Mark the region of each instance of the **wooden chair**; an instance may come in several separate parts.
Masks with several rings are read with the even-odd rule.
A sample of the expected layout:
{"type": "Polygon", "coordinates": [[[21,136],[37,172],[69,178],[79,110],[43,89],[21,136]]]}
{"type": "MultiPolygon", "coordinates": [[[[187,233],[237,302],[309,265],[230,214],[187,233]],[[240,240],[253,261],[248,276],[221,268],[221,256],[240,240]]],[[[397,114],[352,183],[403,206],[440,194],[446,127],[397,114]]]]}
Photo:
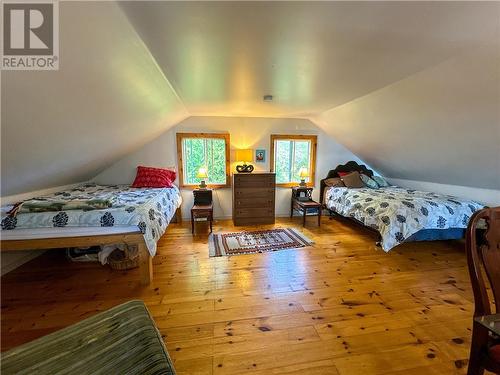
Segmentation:
{"type": "MultiPolygon", "coordinates": [[[[477,212],[471,217],[467,230],[466,241],[466,247],[468,264],[474,297],[475,305],[474,318],[500,312],[500,207],[483,209],[477,212]],[[478,235],[478,224],[483,218],[487,227],[479,237],[478,235]],[[489,282],[493,299],[490,303],[484,274],[489,282]],[[492,302],[496,303],[495,312],[492,312],[492,302]]],[[[500,338],[495,336],[486,328],[474,319],[468,371],[468,375],[482,375],[485,370],[500,374],[500,338]]]]}

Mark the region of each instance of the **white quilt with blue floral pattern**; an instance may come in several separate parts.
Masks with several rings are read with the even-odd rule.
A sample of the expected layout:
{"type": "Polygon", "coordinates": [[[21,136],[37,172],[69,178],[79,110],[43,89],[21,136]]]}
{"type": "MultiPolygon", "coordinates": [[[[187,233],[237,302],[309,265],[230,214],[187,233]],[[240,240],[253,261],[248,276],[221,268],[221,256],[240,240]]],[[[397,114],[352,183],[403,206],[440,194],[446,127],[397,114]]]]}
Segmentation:
{"type": "Polygon", "coordinates": [[[112,200],[112,207],[106,209],[86,210],[70,210],[54,212],[19,213],[15,216],[2,214],[1,229],[5,230],[26,229],[56,227],[102,227],[125,226],[137,226],[144,235],[145,241],[150,254],[154,256],[156,252],[156,243],[164,233],[176,210],[181,204],[182,200],[179,190],[176,186],[169,188],[132,188],[127,185],[99,185],[92,183],[86,183],[67,191],[58,192],[44,197],[37,197],[37,201],[50,197],[69,202],[76,199],[81,199],[83,195],[91,199],[95,197],[112,200]]]}
{"type": "Polygon", "coordinates": [[[382,240],[381,244],[383,249],[387,252],[394,247],[403,242],[412,235],[423,229],[435,229],[466,228],[471,215],[484,206],[476,202],[462,199],[456,197],[395,187],[372,189],[367,188],[353,189],[342,187],[328,189],[325,195],[325,200],[327,208],[346,217],[355,218],[366,226],[376,229],[381,235],[382,240]]]}

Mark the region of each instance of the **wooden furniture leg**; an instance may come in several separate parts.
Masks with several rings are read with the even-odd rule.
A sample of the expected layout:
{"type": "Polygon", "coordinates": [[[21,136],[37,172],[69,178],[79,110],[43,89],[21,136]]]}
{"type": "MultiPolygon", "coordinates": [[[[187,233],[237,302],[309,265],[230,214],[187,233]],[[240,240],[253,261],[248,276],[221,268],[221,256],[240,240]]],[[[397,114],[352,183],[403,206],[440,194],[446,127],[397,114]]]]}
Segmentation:
{"type": "Polygon", "coordinates": [[[194,215],[192,211],[191,212],[191,222],[192,230],[192,234],[194,234],[194,215]]]}
{"type": "Polygon", "coordinates": [[[304,206],[303,213],[303,227],[305,227],[306,223],[307,210],[304,206]]]}
{"type": "Polygon", "coordinates": [[[210,219],[210,233],[212,233],[213,218],[213,214],[210,214],[209,221],[210,219]]]}
{"type": "Polygon", "coordinates": [[[175,216],[176,219],[176,223],[182,223],[182,214],[181,207],[179,207],[176,211],[175,216]]]}
{"type": "Polygon", "coordinates": [[[143,241],[139,243],[138,242],[139,263],[140,281],[141,285],[149,285],[153,278],[153,271],[152,258],[144,242],[143,241]]]}
{"type": "Polygon", "coordinates": [[[481,352],[484,346],[484,342],[486,342],[488,338],[488,334],[478,323],[474,321],[472,335],[470,352],[468,368],[467,375],[484,375],[484,369],[481,364],[481,352]]]}
{"type": "Polygon", "coordinates": [[[322,213],[322,209],[320,206],[318,213],[318,227],[321,226],[321,219],[322,213]]]}

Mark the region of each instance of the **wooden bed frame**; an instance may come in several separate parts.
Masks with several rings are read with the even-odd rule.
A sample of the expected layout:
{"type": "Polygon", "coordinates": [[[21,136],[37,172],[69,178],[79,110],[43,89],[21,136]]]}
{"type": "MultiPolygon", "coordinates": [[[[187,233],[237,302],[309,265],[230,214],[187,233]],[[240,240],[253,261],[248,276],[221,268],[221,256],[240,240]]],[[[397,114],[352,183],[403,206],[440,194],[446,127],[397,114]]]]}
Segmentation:
{"type": "MultiPolygon", "coordinates": [[[[85,236],[61,237],[46,238],[19,240],[0,240],[0,251],[20,251],[33,250],[64,249],[70,247],[88,247],[93,246],[119,244],[134,245],[138,247],[140,280],[141,285],[148,285],[152,282],[153,276],[153,271],[152,258],[146,246],[143,234],[138,230],[126,233],[105,235],[85,236]]],[[[180,206],[176,211],[172,222],[182,222],[180,206]]]]}
{"type": "Polygon", "coordinates": [[[375,174],[364,165],[360,165],[354,161],[349,161],[343,165],[339,165],[334,169],[329,171],[327,177],[320,181],[320,199],[323,207],[326,207],[323,201],[324,197],[324,191],[326,187],[325,180],[331,178],[340,178],[339,172],[350,172],[357,171],[370,177],[371,177],[375,174]]]}

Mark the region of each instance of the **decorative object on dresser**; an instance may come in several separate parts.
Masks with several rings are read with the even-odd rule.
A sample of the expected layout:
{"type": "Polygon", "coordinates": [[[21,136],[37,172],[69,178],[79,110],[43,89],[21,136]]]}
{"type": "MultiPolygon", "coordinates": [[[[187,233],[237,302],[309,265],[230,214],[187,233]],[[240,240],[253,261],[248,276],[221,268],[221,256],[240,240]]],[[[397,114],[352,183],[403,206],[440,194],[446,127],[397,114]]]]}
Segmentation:
{"type": "Polygon", "coordinates": [[[213,213],[212,189],[204,189],[197,189],[193,190],[194,200],[193,206],[191,210],[191,220],[192,232],[194,235],[195,227],[195,220],[204,218],[209,222],[210,228],[210,232],[212,232],[213,213]]]}
{"type": "Polygon", "coordinates": [[[201,179],[199,187],[199,189],[206,189],[207,187],[205,180],[208,178],[207,169],[203,167],[200,167],[195,177],[201,179]]]}
{"type": "Polygon", "coordinates": [[[213,257],[259,253],[300,248],[313,245],[311,240],[295,229],[291,228],[278,228],[269,230],[220,233],[212,233],[209,237],[209,256],[213,257]]]}
{"type": "Polygon", "coordinates": [[[244,225],[267,224],[274,224],[275,220],[275,173],[263,173],[241,174],[233,174],[233,223],[237,226],[244,225]]]}
{"type": "Polygon", "coordinates": [[[253,165],[249,164],[253,161],[253,151],[250,149],[238,149],[240,150],[236,150],[236,161],[243,163],[240,165],[236,165],[236,169],[238,173],[251,173],[254,169],[253,165]]]}
{"type": "Polygon", "coordinates": [[[321,204],[313,200],[312,197],[313,187],[306,187],[298,186],[296,187],[292,187],[291,208],[290,216],[292,219],[294,210],[299,211],[303,216],[303,226],[305,226],[307,216],[318,216],[318,226],[322,225],[321,224],[321,216],[322,212],[321,204]]]}

